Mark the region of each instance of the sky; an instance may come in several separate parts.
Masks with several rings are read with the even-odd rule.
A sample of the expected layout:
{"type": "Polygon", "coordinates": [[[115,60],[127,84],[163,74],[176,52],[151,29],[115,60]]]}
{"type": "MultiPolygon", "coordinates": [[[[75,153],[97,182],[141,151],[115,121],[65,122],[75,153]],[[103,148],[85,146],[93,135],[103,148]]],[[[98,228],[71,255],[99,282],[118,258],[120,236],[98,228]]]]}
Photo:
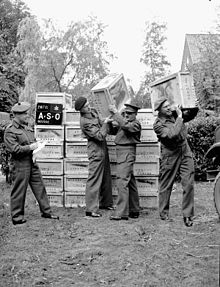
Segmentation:
{"type": "Polygon", "coordinates": [[[51,18],[63,28],[72,21],[84,20],[90,15],[97,16],[98,20],[107,25],[105,32],[105,39],[108,43],[109,51],[117,57],[110,66],[110,73],[122,73],[126,79],[129,79],[132,86],[135,91],[139,89],[140,82],[144,75],[145,66],[140,61],[143,47],[145,23],[147,21],[155,21],[167,24],[167,30],[165,34],[167,38],[164,49],[164,53],[171,64],[170,73],[175,73],[180,70],[185,38],[185,34],[215,32],[217,16],[216,8],[220,6],[220,0],[64,0],[60,1],[56,0],[23,0],[30,9],[32,14],[36,15],[39,20],[51,18]]]}

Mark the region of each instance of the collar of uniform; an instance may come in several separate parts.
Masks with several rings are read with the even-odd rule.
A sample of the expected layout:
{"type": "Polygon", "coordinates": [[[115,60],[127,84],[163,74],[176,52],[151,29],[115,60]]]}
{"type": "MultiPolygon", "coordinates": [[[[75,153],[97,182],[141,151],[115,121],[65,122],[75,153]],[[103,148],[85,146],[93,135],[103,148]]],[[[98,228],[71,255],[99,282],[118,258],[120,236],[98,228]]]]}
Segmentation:
{"type": "Polygon", "coordinates": [[[15,117],[13,120],[13,125],[17,128],[21,127],[25,129],[25,126],[19,123],[19,122],[15,117]]]}

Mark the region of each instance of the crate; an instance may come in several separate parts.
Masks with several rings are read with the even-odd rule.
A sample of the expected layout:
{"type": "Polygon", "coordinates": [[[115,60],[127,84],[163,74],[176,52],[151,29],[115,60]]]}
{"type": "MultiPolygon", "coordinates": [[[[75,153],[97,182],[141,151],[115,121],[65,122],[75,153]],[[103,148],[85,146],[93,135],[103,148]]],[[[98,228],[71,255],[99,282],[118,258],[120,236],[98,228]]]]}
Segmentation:
{"type": "Polygon", "coordinates": [[[87,142],[87,140],[83,134],[80,127],[65,126],[65,138],[67,142],[87,142]]]}
{"type": "Polygon", "coordinates": [[[159,160],[160,154],[160,147],[159,143],[147,143],[145,144],[138,144],[136,147],[136,162],[155,162],[159,160]]]}
{"type": "Polygon", "coordinates": [[[155,101],[162,97],[164,97],[168,99],[171,105],[180,105],[184,108],[190,108],[195,107],[195,103],[196,97],[192,74],[188,72],[180,72],[173,74],[155,81],[150,84],[151,92],[151,102],[153,110],[154,112],[154,105],[155,101]]]}
{"type": "MultiPolygon", "coordinates": [[[[134,175],[137,176],[158,176],[159,174],[159,161],[155,162],[153,162],[139,163],[135,162],[134,165],[134,175]]],[[[113,176],[117,176],[117,164],[112,162],[110,164],[111,171],[111,175],[113,176]]]]}
{"type": "Polygon", "coordinates": [[[155,132],[154,132],[153,128],[145,128],[141,130],[141,139],[140,137],[141,142],[158,142],[158,139],[155,132]]]}
{"type": "MultiPolygon", "coordinates": [[[[156,194],[158,191],[158,177],[149,176],[145,177],[140,177],[136,176],[135,178],[139,196],[148,196],[156,194]]],[[[117,179],[116,177],[112,177],[112,191],[113,195],[117,195],[118,194],[117,183],[117,179]]]]}
{"type": "Polygon", "coordinates": [[[87,177],[82,178],[78,178],[78,176],[77,175],[73,176],[69,175],[64,175],[64,190],[67,192],[72,192],[76,194],[81,194],[85,192],[86,187],[87,177]]]}
{"type": "Polygon", "coordinates": [[[67,142],[65,144],[65,156],[68,158],[72,158],[74,160],[79,161],[83,161],[88,160],[87,149],[87,143],[85,142],[81,143],[77,143],[67,142]]]}
{"type": "Polygon", "coordinates": [[[47,144],[62,144],[64,140],[64,127],[62,126],[42,126],[36,125],[35,128],[35,138],[38,140],[47,141],[47,144]]]}
{"type": "Polygon", "coordinates": [[[142,208],[157,208],[158,206],[158,199],[157,194],[153,194],[151,195],[143,196],[139,196],[139,201],[141,209],[142,208]]]}
{"type": "Polygon", "coordinates": [[[60,93],[52,92],[54,93],[48,92],[36,93],[36,103],[47,103],[58,104],[62,104],[64,110],[65,109],[72,109],[72,95],[65,93],[60,93]]]}
{"type": "Polygon", "coordinates": [[[88,175],[88,161],[78,161],[78,162],[72,159],[67,158],[65,159],[64,160],[64,174],[67,175],[77,175],[79,177],[87,177],[88,175]]]}
{"type": "Polygon", "coordinates": [[[63,190],[63,176],[43,176],[43,180],[47,191],[47,193],[53,193],[62,192],[63,190]]]}
{"type": "Polygon", "coordinates": [[[64,196],[62,192],[58,193],[52,193],[51,192],[47,193],[47,195],[49,200],[50,206],[63,207],[64,207],[64,196]]]}
{"type": "Polygon", "coordinates": [[[124,108],[124,104],[130,102],[130,97],[123,74],[122,74],[113,73],[108,75],[104,78],[95,86],[91,89],[92,97],[92,102],[94,106],[102,117],[104,118],[110,115],[110,113],[108,109],[109,104],[115,104],[116,107],[119,112],[124,108]]]}
{"type": "Polygon", "coordinates": [[[64,124],[69,125],[74,125],[72,126],[80,127],[80,113],[74,110],[64,110],[64,124]]]}
{"type": "Polygon", "coordinates": [[[63,170],[63,159],[37,159],[37,162],[41,171],[42,175],[63,175],[64,171],[63,170]]]}
{"type": "Polygon", "coordinates": [[[86,206],[85,199],[85,194],[77,194],[77,195],[74,193],[69,192],[65,192],[64,195],[64,206],[68,208],[81,207],[82,207],[86,206]]]}
{"type": "Polygon", "coordinates": [[[156,117],[153,113],[152,109],[140,109],[137,114],[137,121],[138,119],[141,124],[143,130],[143,128],[151,128],[152,130],[154,122],[156,118],[156,117]]]}
{"type": "Polygon", "coordinates": [[[37,158],[43,159],[47,158],[48,159],[58,159],[63,158],[63,144],[47,144],[47,145],[37,153],[37,158]]]}

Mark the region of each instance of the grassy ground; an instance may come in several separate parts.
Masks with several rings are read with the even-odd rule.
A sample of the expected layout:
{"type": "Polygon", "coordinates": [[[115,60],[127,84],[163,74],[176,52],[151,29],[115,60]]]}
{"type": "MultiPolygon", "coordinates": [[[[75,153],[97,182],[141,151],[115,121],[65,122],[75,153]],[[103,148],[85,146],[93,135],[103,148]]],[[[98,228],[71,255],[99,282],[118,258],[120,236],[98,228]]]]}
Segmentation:
{"type": "Polygon", "coordinates": [[[197,183],[195,187],[195,208],[196,213],[194,226],[190,228],[184,227],[181,212],[181,187],[177,185],[177,191],[172,193],[170,214],[174,221],[167,223],[160,220],[156,209],[142,210],[140,218],[127,221],[114,222],[109,220],[110,211],[101,211],[103,215],[100,219],[84,217],[85,212],[83,208],[68,209],[62,208],[53,208],[54,212],[60,216],[60,221],[41,218],[38,208],[31,192],[28,192],[25,211],[27,223],[16,227],[11,224],[9,212],[9,205],[10,187],[1,182],[0,207],[0,287],[27,286],[50,286],[63,287],[75,286],[79,287],[116,286],[132,286],[145,287],[149,286],[190,287],[204,286],[211,287],[219,287],[219,219],[216,213],[213,202],[213,183],[197,183]]]}

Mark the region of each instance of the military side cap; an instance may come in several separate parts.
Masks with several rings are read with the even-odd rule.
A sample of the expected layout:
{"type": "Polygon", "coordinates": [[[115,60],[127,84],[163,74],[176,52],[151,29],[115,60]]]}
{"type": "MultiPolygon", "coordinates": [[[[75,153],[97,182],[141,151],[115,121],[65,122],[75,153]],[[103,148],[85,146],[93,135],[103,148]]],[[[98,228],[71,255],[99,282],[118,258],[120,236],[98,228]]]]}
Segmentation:
{"type": "Polygon", "coordinates": [[[157,111],[166,100],[167,102],[167,98],[163,97],[159,98],[159,99],[155,101],[154,106],[154,110],[157,111]]]}
{"type": "Polygon", "coordinates": [[[11,111],[14,113],[23,113],[29,110],[31,106],[28,102],[20,102],[16,103],[12,108],[11,111]]]}
{"type": "Polygon", "coordinates": [[[132,104],[125,104],[124,103],[125,107],[124,111],[133,112],[137,112],[139,108],[140,109],[141,108],[136,105],[132,104]]]}
{"type": "Polygon", "coordinates": [[[87,101],[88,100],[84,97],[79,97],[75,102],[75,109],[76,111],[80,111],[83,107],[87,101]]]}

